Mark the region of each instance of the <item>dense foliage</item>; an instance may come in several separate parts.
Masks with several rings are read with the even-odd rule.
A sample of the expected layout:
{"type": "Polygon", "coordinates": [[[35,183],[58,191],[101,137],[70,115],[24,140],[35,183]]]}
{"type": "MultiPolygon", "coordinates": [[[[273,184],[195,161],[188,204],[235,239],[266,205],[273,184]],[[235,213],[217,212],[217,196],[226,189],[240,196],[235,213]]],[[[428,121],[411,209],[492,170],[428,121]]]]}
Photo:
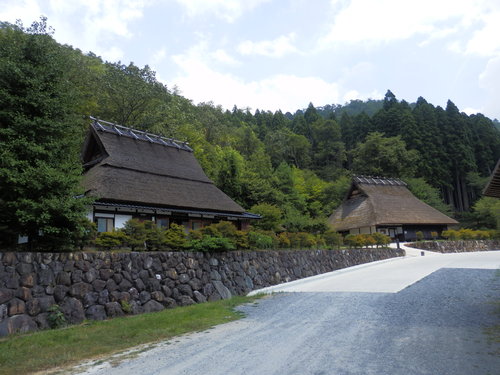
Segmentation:
{"type": "MultiPolygon", "coordinates": [[[[207,175],[226,193],[247,209],[262,214],[265,218],[255,228],[263,231],[323,233],[328,229],[325,219],[343,200],[354,172],[404,178],[417,196],[443,212],[468,212],[480,197],[481,191],[500,154],[500,132],[493,121],[480,114],[470,116],[463,113],[449,100],[445,109],[434,106],[421,97],[413,104],[398,100],[389,90],[383,100],[354,101],[343,106],[329,105],[316,109],[312,103],[304,110],[288,113],[234,108],[228,111],[211,103],[194,104],[180,94],[177,88],[168,88],[156,79],[155,74],[148,66],[142,68],[130,64],[104,62],[101,58],[57,43],[49,36],[43,19],[28,29],[3,23],[0,27],[0,132],[1,137],[0,192],[0,229],[11,242],[15,233],[24,233],[36,238],[40,234],[66,237],[75,230],[85,202],[74,198],[78,193],[78,153],[88,122],[81,119],[91,115],[121,124],[189,141],[207,175]]],[[[473,213],[465,220],[472,226],[492,226],[497,218],[478,223],[473,213]]],[[[265,239],[254,236],[255,241],[265,243],[265,239]]],[[[153,245],[159,238],[147,240],[153,245]]]]}
{"type": "MultiPolygon", "coordinates": [[[[315,234],[303,232],[281,232],[277,235],[274,231],[255,228],[240,232],[232,223],[224,221],[206,226],[197,230],[192,230],[187,233],[182,226],[174,224],[168,229],[157,227],[154,222],[131,219],[125,224],[124,228],[87,237],[87,246],[95,246],[100,249],[107,250],[113,249],[128,248],[133,251],[149,251],[166,250],[177,251],[182,250],[208,252],[220,252],[233,250],[262,249],[280,248],[285,249],[307,249],[311,248],[326,249],[333,249],[338,248],[343,244],[342,235],[329,229],[321,234],[315,234]]],[[[372,244],[383,245],[389,243],[389,237],[378,233],[372,236],[377,240],[372,244]]]]}

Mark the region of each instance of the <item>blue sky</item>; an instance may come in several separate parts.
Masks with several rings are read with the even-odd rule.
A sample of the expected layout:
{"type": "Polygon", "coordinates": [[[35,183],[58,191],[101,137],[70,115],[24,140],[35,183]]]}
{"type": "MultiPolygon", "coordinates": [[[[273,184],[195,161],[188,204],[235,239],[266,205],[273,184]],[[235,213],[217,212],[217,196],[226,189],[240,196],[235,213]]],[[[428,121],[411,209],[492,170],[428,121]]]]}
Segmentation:
{"type": "Polygon", "coordinates": [[[55,39],[86,52],[91,51],[109,61],[134,62],[138,66],[150,65],[157,73],[157,77],[170,88],[177,86],[181,93],[195,103],[210,101],[229,109],[236,105],[240,108],[291,111],[304,108],[311,102],[316,106],[328,104],[342,104],[352,99],[382,98],[388,88],[399,98],[411,102],[422,96],[435,105],[445,106],[449,98],[463,111],[470,113],[481,112],[492,118],[500,118],[500,0],[195,0],[0,0],[0,20],[12,22],[20,18],[26,26],[44,14],[55,31],[55,39]]]}

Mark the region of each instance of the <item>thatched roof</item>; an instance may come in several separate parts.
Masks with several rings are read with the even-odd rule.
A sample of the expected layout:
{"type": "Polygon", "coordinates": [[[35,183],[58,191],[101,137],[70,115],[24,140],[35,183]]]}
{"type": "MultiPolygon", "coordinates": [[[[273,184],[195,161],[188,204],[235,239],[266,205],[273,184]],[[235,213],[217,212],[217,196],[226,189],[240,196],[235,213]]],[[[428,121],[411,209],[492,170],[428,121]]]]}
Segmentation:
{"type": "Polygon", "coordinates": [[[336,230],[341,231],[357,228],[381,225],[446,225],[457,224],[458,222],[442,213],[416,198],[407,188],[404,182],[398,179],[376,178],[359,176],[354,178],[348,196],[337,210],[328,219],[329,223],[333,225],[336,230]]]}
{"type": "Polygon", "coordinates": [[[497,164],[494,170],[486,187],[483,192],[483,195],[491,197],[500,198],[500,160],[498,160],[497,164]]]}
{"type": "Polygon", "coordinates": [[[88,193],[102,201],[130,203],[149,206],[197,209],[233,213],[243,213],[244,209],[216,187],[203,171],[195,157],[192,150],[187,144],[170,139],[122,127],[94,119],[84,145],[82,156],[85,170],[83,184],[88,193]]]}

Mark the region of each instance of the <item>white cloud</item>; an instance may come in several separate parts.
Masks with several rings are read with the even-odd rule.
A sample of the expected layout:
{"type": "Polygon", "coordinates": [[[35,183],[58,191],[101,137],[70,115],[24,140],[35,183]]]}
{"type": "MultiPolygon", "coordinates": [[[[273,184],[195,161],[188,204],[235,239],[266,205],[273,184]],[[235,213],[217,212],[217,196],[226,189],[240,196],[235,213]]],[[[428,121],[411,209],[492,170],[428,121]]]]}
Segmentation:
{"type": "Polygon", "coordinates": [[[251,10],[263,3],[270,1],[271,0],[175,0],[179,3],[186,9],[188,15],[192,17],[208,14],[212,14],[231,23],[241,16],[246,12],[251,10]]]}
{"type": "Polygon", "coordinates": [[[488,99],[483,108],[484,112],[490,116],[500,119],[500,110],[498,104],[500,101],[500,57],[496,57],[489,60],[484,71],[481,74],[479,78],[479,86],[486,90],[488,99]]]}
{"type": "Polygon", "coordinates": [[[228,54],[225,50],[221,49],[217,49],[217,50],[212,53],[211,52],[211,57],[216,61],[223,64],[232,65],[238,65],[239,63],[238,61],[228,54]]]}
{"type": "Polygon", "coordinates": [[[166,48],[162,48],[154,52],[151,58],[151,64],[154,66],[164,61],[167,56],[167,52],[166,48]]]}
{"type": "Polygon", "coordinates": [[[462,0],[422,0],[418,1],[408,0],[352,0],[347,3],[334,0],[331,3],[334,16],[332,22],[325,35],[319,40],[320,48],[324,48],[341,43],[363,43],[371,45],[405,39],[418,35],[425,39],[419,44],[422,46],[435,39],[449,38],[469,29],[473,30],[471,38],[463,48],[456,40],[450,43],[454,51],[460,50],[466,53],[477,53],[485,55],[490,55],[497,52],[500,48],[500,6],[498,0],[480,0],[476,1],[462,0]]]}
{"type": "Polygon", "coordinates": [[[279,37],[273,40],[269,40],[257,42],[249,41],[245,41],[239,44],[238,51],[243,55],[259,55],[276,58],[282,57],[287,54],[292,53],[299,53],[298,49],[292,44],[295,38],[295,33],[290,33],[290,34],[279,37]]]}
{"type": "Polygon", "coordinates": [[[62,0],[8,0],[4,10],[0,12],[0,19],[13,22],[19,17],[25,25],[29,25],[42,14],[48,17],[48,24],[55,29],[54,37],[60,42],[70,44],[85,51],[91,51],[108,59],[122,58],[123,53],[118,47],[107,45],[109,41],[115,37],[122,38],[129,38],[134,34],[130,29],[130,23],[143,17],[143,8],[150,4],[150,0],[74,0],[70,1],[62,0]]]}
{"type": "Polygon", "coordinates": [[[335,83],[330,83],[316,77],[278,74],[267,77],[260,80],[248,81],[231,74],[218,71],[210,67],[204,44],[200,44],[190,49],[185,54],[173,56],[174,61],[181,71],[171,82],[177,85],[185,96],[196,102],[205,102],[212,101],[228,109],[232,108],[235,104],[241,108],[249,107],[253,109],[292,111],[306,107],[309,102],[318,103],[333,103],[339,101],[339,86],[335,83]]]}

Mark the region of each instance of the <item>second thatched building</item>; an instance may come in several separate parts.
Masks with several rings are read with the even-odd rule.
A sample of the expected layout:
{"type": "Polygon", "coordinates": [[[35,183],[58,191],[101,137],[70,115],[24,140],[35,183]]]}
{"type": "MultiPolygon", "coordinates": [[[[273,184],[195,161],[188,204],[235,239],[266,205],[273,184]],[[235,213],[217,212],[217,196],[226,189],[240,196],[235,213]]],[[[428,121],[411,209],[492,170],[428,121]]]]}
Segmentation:
{"type": "Polygon", "coordinates": [[[379,232],[401,241],[412,241],[417,238],[416,233],[421,231],[426,239],[433,238],[433,231],[439,235],[451,225],[456,225],[458,222],[416,198],[408,189],[406,183],[398,179],[355,176],[353,180],[349,191],[345,200],[328,219],[329,223],[336,230],[344,234],[368,234],[379,232]]]}

